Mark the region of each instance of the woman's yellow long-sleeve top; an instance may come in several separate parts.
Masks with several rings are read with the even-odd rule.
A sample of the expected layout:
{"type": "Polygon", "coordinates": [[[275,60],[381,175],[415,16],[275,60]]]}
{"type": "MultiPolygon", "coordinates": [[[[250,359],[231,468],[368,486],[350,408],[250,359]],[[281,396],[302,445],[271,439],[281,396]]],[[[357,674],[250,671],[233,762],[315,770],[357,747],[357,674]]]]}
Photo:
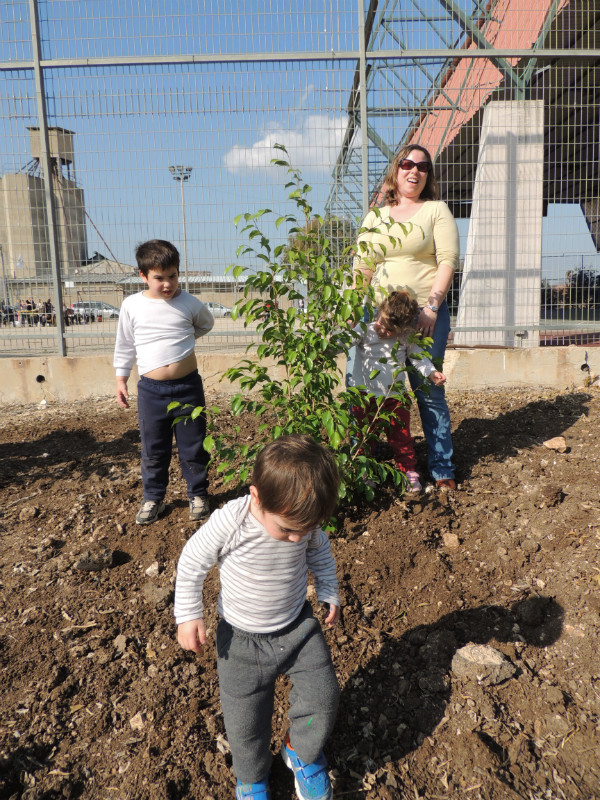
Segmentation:
{"type": "Polygon", "coordinates": [[[439,266],[444,263],[455,270],[458,264],[459,252],[459,238],[457,224],[445,202],[428,200],[424,202],[409,220],[398,224],[390,216],[390,206],[385,206],[369,212],[362,224],[363,232],[358,235],[358,252],[354,265],[355,269],[373,271],[372,285],[375,290],[376,303],[380,303],[384,297],[383,289],[387,292],[410,288],[416,296],[420,306],[426,305],[439,266]],[[406,236],[401,225],[409,230],[406,236]]]}

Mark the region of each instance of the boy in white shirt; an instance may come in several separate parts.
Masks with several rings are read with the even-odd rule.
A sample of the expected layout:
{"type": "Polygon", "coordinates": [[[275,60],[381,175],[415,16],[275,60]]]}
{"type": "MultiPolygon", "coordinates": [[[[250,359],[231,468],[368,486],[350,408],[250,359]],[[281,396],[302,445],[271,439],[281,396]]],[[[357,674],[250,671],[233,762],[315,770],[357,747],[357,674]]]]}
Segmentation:
{"type": "MultiPolygon", "coordinates": [[[[174,430],[183,475],[186,481],[191,520],[199,521],[209,516],[207,472],[209,457],[203,446],[206,429],[205,415],[172,426],[174,414],[167,414],[167,407],[173,400],[192,407],[205,405],[202,380],[198,372],[194,348],[196,339],[207,334],[214,326],[214,319],[204,304],[178,287],[179,267],[179,253],[172,243],[162,240],[151,240],[138,246],[136,252],[139,274],[146,285],[144,290],[125,299],[121,307],[114,356],[117,401],[124,408],[129,408],[127,381],[136,360],[140,377],[138,384],[138,417],[142,446],[142,475],[144,498],[135,522],[142,525],[154,522],[165,509],[164,498],[167,486],[174,430]]],[[[177,416],[189,414],[191,409],[177,409],[177,416]]]]}
{"type": "Polygon", "coordinates": [[[333,728],[339,697],[337,680],[323,632],[306,599],[308,570],[312,571],[318,600],[330,606],[324,623],[331,628],[338,622],[340,602],[334,561],[328,538],[319,526],[332,515],[337,503],[339,476],[331,453],[307,435],[282,436],[265,446],[256,459],[249,495],[232,501],[214,513],[185,545],[178,564],[174,606],[180,645],[199,654],[207,640],[203,614],[202,588],[206,575],[217,561],[220,570],[219,621],[216,638],[221,704],[237,782],[236,800],[269,800],[270,743],[275,681],[279,674],[287,674],[292,681],[289,716],[291,726],[280,751],[285,763],[293,771],[299,800],[331,800],[332,789],[322,748],[333,728]]]}

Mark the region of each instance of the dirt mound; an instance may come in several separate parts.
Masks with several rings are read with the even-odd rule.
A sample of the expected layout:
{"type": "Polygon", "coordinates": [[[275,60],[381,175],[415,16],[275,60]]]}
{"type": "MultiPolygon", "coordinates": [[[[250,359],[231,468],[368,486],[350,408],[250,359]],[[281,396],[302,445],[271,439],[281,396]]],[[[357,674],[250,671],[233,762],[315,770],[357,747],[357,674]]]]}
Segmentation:
{"type": "MultiPolygon", "coordinates": [[[[483,798],[545,800],[600,797],[600,669],[597,650],[600,625],[600,463],[598,389],[560,393],[521,391],[449,393],[460,488],[452,494],[428,490],[402,499],[385,489],[374,507],[348,509],[332,539],[343,600],[342,624],[327,634],[343,693],[338,722],[326,752],[335,778],[335,797],[357,798],[483,798]],[[460,670],[456,652],[470,643],[483,646],[466,651],[511,666],[499,676],[490,667],[460,670]],[[552,437],[564,437],[564,448],[543,446],[552,437]]],[[[194,527],[187,517],[185,489],[174,461],[166,515],[145,529],[133,524],[141,493],[136,414],[119,410],[111,399],[63,406],[4,408],[0,450],[1,555],[0,648],[3,683],[0,711],[0,796],[13,799],[219,800],[233,797],[233,779],[221,715],[212,645],[201,659],[178,648],[171,610],[176,559],[194,527]]],[[[278,757],[270,774],[274,800],[293,797],[292,779],[278,757]]],[[[286,729],[287,684],[282,680],[277,692],[273,747],[275,753],[286,729]]],[[[214,633],[218,576],[212,573],[207,584],[208,622],[214,633]]],[[[211,502],[215,508],[235,494],[215,482],[211,502]]],[[[414,415],[417,455],[424,468],[426,451],[414,415]]],[[[244,421],[251,437],[253,420],[244,421]]]]}

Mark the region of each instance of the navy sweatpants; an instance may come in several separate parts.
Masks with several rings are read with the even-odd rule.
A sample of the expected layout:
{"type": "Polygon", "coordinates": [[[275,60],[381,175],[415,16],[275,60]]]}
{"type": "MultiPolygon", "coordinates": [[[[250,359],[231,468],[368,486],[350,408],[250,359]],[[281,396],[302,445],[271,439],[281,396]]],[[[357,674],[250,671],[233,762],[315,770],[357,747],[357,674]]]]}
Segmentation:
{"type": "Polygon", "coordinates": [[[187,487],[188,497],[206,496],[208,489],[207,469],[210,456],[203,447],[206,430],[206,419],[204,413],[194,420],[182,421],[173,427],[172,423],[175,416],[190,415],[191,409],[167,412],[167,407],[171,401],[179,401],[182,405],[189,404],[193,407],[205,404],[202,380],[197,370],[180,379],[159,381],[142,377],[138,383],[138,417],[142,446],[142,476],[145,500],[159,501],[163,499],[168,483],[168,473],[171,459],[173,434],[176,440],[181,468],[187,487]]]}

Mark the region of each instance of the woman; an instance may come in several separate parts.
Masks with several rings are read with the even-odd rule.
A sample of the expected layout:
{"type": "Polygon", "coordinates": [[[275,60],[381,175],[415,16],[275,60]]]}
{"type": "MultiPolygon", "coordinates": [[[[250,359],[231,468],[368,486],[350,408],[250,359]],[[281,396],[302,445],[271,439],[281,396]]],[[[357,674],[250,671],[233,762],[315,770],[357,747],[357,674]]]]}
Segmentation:
{"type": "MultiPolygon", "coordinates": [[[[424,336],[433,338],[433,344],[429,352],[431,359],[441,359],[436,363],[441,371],[450,327],[449,312],[446,299],[458,261],[459,239],[456,223],[447,205],[438,199],[439,192],[429,151],[418,145],[406,145],[394,158],[383,184],[385,206],[368,212],[363,224],[363,231],[358,238],[358,254],[354,270],[375,288],[375,300],[379,304],[386,294],[395,290],[407,289],[415,294],[420,308],[416,329],[424,336]]],[[[428,386],[426,393],[420,389],[424,379],[410,371],[410,383],[416,396],[428,450],[429,471],[438,488],[453,490],[455,486],[450,417],[443,386],[428,386]]]]}

